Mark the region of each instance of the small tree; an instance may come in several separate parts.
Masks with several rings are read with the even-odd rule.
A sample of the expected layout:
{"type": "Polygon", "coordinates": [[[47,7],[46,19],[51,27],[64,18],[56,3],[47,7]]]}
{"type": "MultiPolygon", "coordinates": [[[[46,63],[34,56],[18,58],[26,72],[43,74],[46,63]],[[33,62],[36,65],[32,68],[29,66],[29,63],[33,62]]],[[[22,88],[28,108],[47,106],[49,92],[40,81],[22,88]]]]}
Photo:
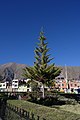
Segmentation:
{"type": "Polygon", "coordinates": [[[50,54],[47,54],[49,50],[49,48],[47,48],[48,43],[44,41],[47,39],[44,37],[44,34],[42,30],[40,33],[39,41],[38,46],[37,48],[36,46],[35,52],[35,56],[36,62],[35,60],[34,65],[33,67],[29,67],[29,66],[24,69],[24,71],[23,75],[27,78],[29,78],[34,81],[41,83],[43,87],[43,99],[44,97],[44,86],[47,85],[45,86],[50,86],[54,80],[56,76],[57,77],[60,73],[61,72],[60,68],[56,67],[54,64],[53,62],[53,64],[49,64],[49,62],[54,58],[49,58],[50,56],[50,54]]]}

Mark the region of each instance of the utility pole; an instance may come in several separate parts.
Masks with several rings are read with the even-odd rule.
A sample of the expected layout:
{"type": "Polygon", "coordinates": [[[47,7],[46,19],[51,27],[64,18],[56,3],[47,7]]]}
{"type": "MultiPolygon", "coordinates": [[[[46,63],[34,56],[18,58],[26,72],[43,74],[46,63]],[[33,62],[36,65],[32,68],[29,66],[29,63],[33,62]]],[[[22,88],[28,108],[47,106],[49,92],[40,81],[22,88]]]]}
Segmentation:
{"type": "Polygon", "coordinates": [[[68,88],[68,78],[67,71],[67,67],[65,63],[65,74],[66,86],[67,90],[68,88]]]}

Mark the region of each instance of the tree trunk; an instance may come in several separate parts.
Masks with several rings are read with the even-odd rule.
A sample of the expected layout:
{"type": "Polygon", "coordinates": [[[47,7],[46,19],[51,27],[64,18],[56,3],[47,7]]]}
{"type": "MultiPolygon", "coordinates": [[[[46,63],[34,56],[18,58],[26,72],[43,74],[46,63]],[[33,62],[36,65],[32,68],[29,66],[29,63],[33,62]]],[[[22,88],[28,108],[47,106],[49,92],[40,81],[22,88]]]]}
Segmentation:
{"type": "Polygon", "coordinates": [[[44,96],[44,84],[42,84],[42,96],[44,99],[45,94],[44,96]]]}

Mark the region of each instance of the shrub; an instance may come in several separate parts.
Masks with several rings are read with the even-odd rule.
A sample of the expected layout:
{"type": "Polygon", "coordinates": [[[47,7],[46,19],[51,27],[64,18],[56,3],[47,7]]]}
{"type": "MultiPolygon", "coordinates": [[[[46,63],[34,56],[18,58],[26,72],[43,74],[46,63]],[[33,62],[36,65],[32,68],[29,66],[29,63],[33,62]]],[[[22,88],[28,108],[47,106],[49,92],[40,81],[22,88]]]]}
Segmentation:
{"type": "Polygon", "coordinates": [[[77,104],[77,101],[74,99],[67,99],[66,102],[66,104],[70,104],[73,105],[77,104]]]}

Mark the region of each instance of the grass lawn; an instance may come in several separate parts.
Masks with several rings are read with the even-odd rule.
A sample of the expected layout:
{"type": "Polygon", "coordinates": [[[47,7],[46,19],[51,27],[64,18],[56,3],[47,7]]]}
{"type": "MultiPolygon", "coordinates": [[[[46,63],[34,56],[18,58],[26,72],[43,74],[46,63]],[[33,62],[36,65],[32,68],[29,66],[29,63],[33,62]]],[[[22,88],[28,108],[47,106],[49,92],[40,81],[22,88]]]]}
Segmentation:
{"type": "Polygon", "coordinates": [[[48,107],[40,105],[26,101],[22,100],[8,100],[8,104],[9,103],[13,105],[17,106],[26,110],[30,112],[33,112],[35,115],[36,117],[37,115],[40,116],[41,119],[40,120],[42,120],[42,118],[45,118],[47,120],[80,120],[80,105],[79,104],[75,105],[65,105],[53,108],[48,107]]]}
{"type": "Polygon", "coordinates": [[[80,114],[80,104],[75,104],[77,105],[66,105],[60,106],[61,111],[62,110],[71,112],[76,114],[80,114]]]}

